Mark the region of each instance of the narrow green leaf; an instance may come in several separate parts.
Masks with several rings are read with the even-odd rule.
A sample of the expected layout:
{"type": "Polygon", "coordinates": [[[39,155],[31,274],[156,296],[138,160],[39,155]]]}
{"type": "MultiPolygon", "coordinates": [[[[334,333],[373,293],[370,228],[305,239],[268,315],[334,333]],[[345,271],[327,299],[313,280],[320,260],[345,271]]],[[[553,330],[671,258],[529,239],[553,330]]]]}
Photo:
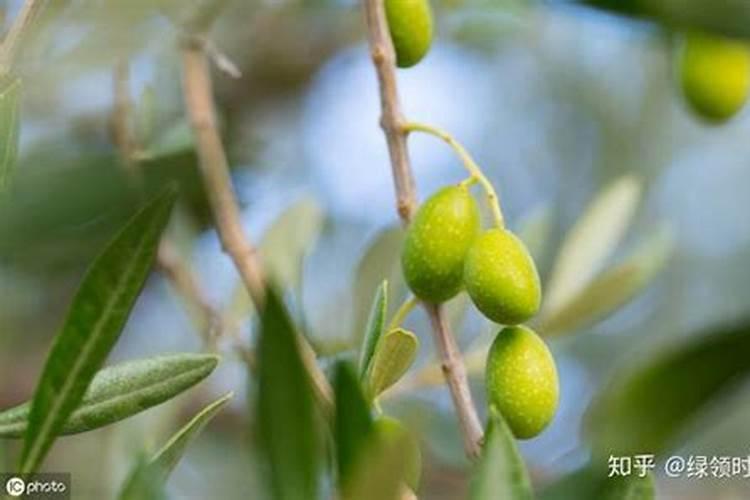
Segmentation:
{"type": "Polygon", "coordinates": [[[612,253],[627,231],[640,199],[641,183],[637,178],[627,175],[620,178],[607,187],[596,197],[570,231],[562,245],[560,252],[553,267],[545,299],[544,309],[558,309],[567,303],[581,291],[599,271],[606,260],[612,253]]]}
{"type": "Polygon", "coordinates": [[[517,448],[515,440],[502,417],[492,409],[481,459],[477,464],[471,482],[469,499],[474,500],[531,500],[533,496],[530,482],[524,462],[517,448]]]}
{"type": "Polygon", "coordinates": [[[297,334],[286,309],[275,291],[268,289],[265,308],[261,314],[261,330],[258,349],[259,356],[257,405],[260,445],[270,468],[270,485],[277,500],[316,499],[318,491],[319,449],[321,441],[314,412],[313,390],[298,349],[297,334]]]}
{"type": "Polygon", "coordinates": [[[354,323],[353,338],[359,340],[364,334],[372,299],[371,292],[381,284],[384,279],[389,282],[389,300],[393,303],[398,304],[405,294],[405,286],[400,267],[400,256],[404,235],[403,229],[399,227],[392,227],[384,230],[377,234],[367,248],[357,267],[354,285],[352,291],[354,299],[354,323]]]}
{"type": "Polygon", "coordinates": [[[372,304],[364,338],[360,351],[359,370],[360,378],[363,379],[369,368],[371,360],[383,331],[387,312],[388,296],[388,283],[386,279],[380,285],[376,291],[372,304]]]}
{"type": "MultiPolygon", "coordinates": [[[[93,379],[80,404],[72,413],[60,431],[61,435],[84,432],[111,424],[169,400],[201,381],[213,371],[219,360],[218,356],[207,354],[185,354],[161,355],[160,356],[122,363],[99,371],[93,379]]],[[[31,404],[28,402],[0,413],[0,438],[22,438],[27,428],[27,420],[31,404]]]]}
{"type": "Polygon", "coordinates": [[[374,398],[397,382],[408,370],[414,361],[419,347],[419,341],[415,334],[402,328],[397,328],[383,336],[377,346],[367,373],[366,384],[370,397],[374,398]]]}
{"type": "Polygon", "coordinates": [[[693,427],[702,423],[699,417],[724,395],[733,390],[750,374],[750,318],[736,324],[711,329],[667,350],[660,350],[634,366],[632,361],[624,368],[615,372],[611,382],[604,387],[598,398],[594,400],[587,416],[588,433],[597,451],[603,455],[626,455],[647,452],[657,454],[665,452],[693,427]]]}
{"type": "Polygon", "coordinates": [[[20,125],[20,107],[22,84],[19,78],[6,78],[0,84],[0,192],[8,186],[16,164],[18,152],[20,125]]]}
{"type": "Polygon", "coordinates": [[[725,0],[710,2],[703,0],[583,0],[583,3],[599,8],[610,10],[618,13],[650,19],[666,26],[680,30],[691,30],[695,29],[714,32],[720,34],[733,37],[750,38],[750,4],[742,1],[725,0]]]}
{"type": "Polygon", "coordinates": [[[163,482],[159,476],[158,472],[147,460],[140,458],[123,484],[118,496],[118,500],[166,500],[167,498],[163,482]]]}
{"type": "Polygon", "coordinates": [[[170,188],[145,205],[122,229],[95,260],[87,272],[74,299],[61,331],[55,339],[46,362],[33,399],[20,465],[21,472],[28,473],[36,470],[71,414],[79,405],[91,381],[104,362],[118,339],[152,266],[161,234],[167,223],[177,194],[170,188]]]}
{"type": "Polygon", "coordinates": [[[558,335],[574,332],[604,318],[626,304],[641,292],[664,267],[672,250],[673,244],[671,236],[665,232],[658,232],[650,237],[636,250],[620,263],[604,271],[561,308],[556,310],[545,310],[539,321],[539,331],[548,336],[558,335]]]}
{"type": "Polygon", "coordinates": [[[207,406],[196,415],[167,442],[154,456],[149,464],[157,470],[157,476],[163,481],[165,481],[184,454],[187,447],[192,441],[203,429],[206,425],[229,401],[233,397],[233,393],[230,392],[207,406]]]}
{"type": "Polygon", "coordinates": [[[348,363],[341,361],[335,366],[334,382],[335,402],[334,433],[338,471],[339,484],[342,491],[351,479],[351,475],[356,465],[361,458],[373,428],[372,418],[369,407],[353,369],[348,363]]]}

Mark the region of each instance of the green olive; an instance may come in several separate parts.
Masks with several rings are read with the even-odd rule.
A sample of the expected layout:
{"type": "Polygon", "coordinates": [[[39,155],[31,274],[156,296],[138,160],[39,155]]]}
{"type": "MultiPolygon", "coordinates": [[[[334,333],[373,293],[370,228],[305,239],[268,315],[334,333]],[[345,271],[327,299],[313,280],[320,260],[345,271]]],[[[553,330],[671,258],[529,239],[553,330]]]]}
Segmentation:
{"type": "Polygon", "coordinates": [[[542,339],[530,329],[524,326],[512,326],[502,329],[495,339],[489,352],[486,367],[486,387],[488,403],[500,411],[515,436],[521,439],[531,438],[539,434],[552,420],[558,406],[559,394],[558,375],[553,357],[542,339]]]}
{"type": "Polygon", "coordinates": [[[750,48],[746,43],[726,38],[696,33],[685,36],[679,60],[679,72],[683,95],[690,106],[698,115],[712,122],[722,122],[728,120],[740,110],[747,100],[750,87],[750,48]]]}
{"type": "Polygon", "coordinates": [[[418,489],[421,477],[422,462],[421,451],[417,440],[408,429],[401,424],[398,420],[385,416],[377,419],[374,423],[374,430],[377,437],[381,440],[387,443],[394,443],[398,442],[402,444],[405,457],[404,481],[414,492],[418,489]]]}
{"type": "Polygon", "coordinates": [[[469,248],[479,232],[480,216],[476,201],[465,186],[460,185],[443,188],[433,195],[419,208],[407,233],[401,259],[404,276],[407,284],[414,294],[421,299],[433,303],[440,303],[453,297],[461,290],[464,261],[469,248]]]}
{"type": "Polygon", "coordinates": [[[398,66],[404,68],[414,66],[423,58],[429,49],[433,38],[433,18],[429,0],[385,0],[385,9],[391,37],[395,51],[398,66]]]}
{"type": "Polygon", "coordinates": [[[508,325],[518,324],[530,318],[538,311],[541,300],[541,287],[539,277],[534,262],[522,241],[509,231],[502,229],[491,229],[481,234],[475,241],[467,253],[464,272],[464,281],[467,292],[478,309],[488,318],[498,323],[508,325]]]}

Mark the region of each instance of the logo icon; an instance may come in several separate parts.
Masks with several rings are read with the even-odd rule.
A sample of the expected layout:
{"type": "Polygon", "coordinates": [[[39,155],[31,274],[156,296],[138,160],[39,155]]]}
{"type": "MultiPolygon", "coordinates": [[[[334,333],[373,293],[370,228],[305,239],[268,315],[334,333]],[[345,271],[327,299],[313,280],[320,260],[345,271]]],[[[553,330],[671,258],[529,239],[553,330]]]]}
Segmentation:
{"type": "Polygon", "coordinates": [[[19,497],[24,494],[26,486],[24,480],[18,477],[12,477],[8,479],[5,485],[6,492],[12,497],[19,497]]]}

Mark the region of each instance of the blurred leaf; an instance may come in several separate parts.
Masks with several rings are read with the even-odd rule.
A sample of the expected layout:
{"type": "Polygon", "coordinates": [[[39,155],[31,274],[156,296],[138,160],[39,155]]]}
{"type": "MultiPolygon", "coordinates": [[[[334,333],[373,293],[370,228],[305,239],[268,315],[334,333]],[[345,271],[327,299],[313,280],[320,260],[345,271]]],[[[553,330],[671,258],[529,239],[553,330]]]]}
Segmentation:
{"type": "Polygon", "coordinates": [[[750,3],[733,0],[715,0],[708,2],[701,0],[582,0],[586,4],[628,15],[647,18],[680,30],[695,29],[710,31],[734,37],[750,38],[750,3]]]}
{"type": "Polygon", "coordinates": [[[187,447],[203,429],[208,422],[226,405],[233,396],[232,391],[207,406],[202,410],[189,422],[174,435],[155,455],[151,460],[150,465],[156,469],[157,476],[163,481],[165,481],[184,454],[187,447]]]}
{"type": "Polygon", "coordinates": [[[261,330],[258,349],[258,398],[257,405],[260,443],[270,468],[270,482],[275,498],[281,500],[316,499],[318,490],[319,452],[320,441],[314,413],[313,391],[298,348],[297,334],[285,307],[274,290],[268,289],[265,308],[261,314],[261,330]]]}
{"type": "MultiPolygon", "coordinates": [[[[73,412],[60,430],[60,434],[73,434],[87,431],[111,424],[162,403],[176,396],[201,381],[213,371],[219,360],[218,356],[207,354],[172,354],[122,363],[99,371],[91,382],[80,404],[73,412]]],[[[27,420],[31,404],[25,403],[0,413],[0,437],[9,438],[18,438],[23,436],[27,426],[27,420]]]]}
{"type": "Polygon", "coordinates": [[[597,499],[606,500],[653,500],[655,497],[655,487],[653,474],[649,473],[642,477],[637,474],[626,476],[609,478],[605,481],[605,485],[601,494],[597,499]]]}
{"type": "Polygon", "coordinates": [[[396,328],[383,336],[378,343],[367,374],[366,383],[368,394],[373,399],[397,382],[408,370],[414,361],[419,347],[419,341],[414,333],[402,328],[396,328]]]}
{"type": "MultiPolygon", "coordinates": [[[[259,247],[264,269],[273,280],[286,288],[297,289],[301,281],[304,258],[318,239],[324,222],[324,214],[317,202],[310,198],[304,198],[289,206],[272,224],[265,233],[259,247]]],[[[229,324],[236,325],[246,318],[253,307],[244,284],[240,282],[235,288],[226,313],[229,324]]]]}
{"type": "Polygon", "coordinates": [[[519,225],[517,233],[519,238],[523,241],[533,258],[537,262],[543,258],[547,248],[551,234],[552,226],[552,213],[549,207],[545,205],[535,209],[524,218],[519,225]]]}
{"type": "Polygon", "coordinates": [[[477,464],[471,480],[470,499],[475,500],[492,500],[496,499],[513,500],[531,500],[533,496],[530,482],[524,462],[517,448],[515,440],[505,422],[499,414],[492,410],[486,434],[481,458],[477,464]]]}
{"type": "Polygon", "coordinates": [[[144,459],[140,459],[135,466],[125,481],[118,496],[118,500],[166,500],[167,496],[165,491],[163,482],[158,475],[158,471],[154,468],[144,459]]]}
{"type": "MultiPolygon", "coordinates": [[[[0,254],[8,265],[20,268],[49,281],[56,273],[75,271],[86,265],[138,207],[142,196],[132,185],[115,157],[108,154],[91,154],[81,155],[80,151],[71,152],[70,145],[54,143],[42,145],[27,152],[22,159],[14,182],[12,196],[0,196],[0,254]]],[[[205,224],[209,215],[207,200],[201,184],[194,153],[189,151],[172,156],[142,160],[139,167],[144,173],[144,186],[147,197],[160,193],[168,183],[178,183],[181,204],[187,203],[191,209],[191,215],[198,215],[205,224]]]]}
{"type": "Polygon", "coordinates": [[[375,350],[383,331],[387,312],[388,294],[388,281],[383,281],[378,288],[374,297],[367,324],[365,336],[361,348],[359,364],[359,370],[360,378],[363,380],[368,370],[375,350]]]}
{"type": "Polygon", "coordinates": [[[702,411],[706,410],[724,394],[733,389],[750,373],[750,319],[736,324],[712,329],[666,351],[658,352],[634,366],[630,365],[615,372],[611,382],[605,386],[589,410],[587,420],[589,435],[594,441],[595,450],[605,455],[624,455],[644,452],[660,454],[676,443],[678,438],[697,422],[702,411]]]}
{"type": "Polygon", "coordinates": [[[10,183],[16,164],[18,152],[20,125],[20,106],[22,86],[20,78],[9,78],[5,77],[0,84],[0,193],[4,190],[10,183]]]}
{"type": "Polygon", "coordinates": [[[298,288],[301,278],[303,260],[305,256],[315,244],[320,234],[324,220],[323,210],[315,200],[310,198],[305,198],[296,202],[286,209],[266,232],[260,245],[260,251],[266,272],[279,284],[294,289],[298,288]]]}
{"type": "Polygon", "coordinates": [[[91,381],[104,362],[117,341],[150,271],[162,233],[168,221],[176,196],[175,189],[169,189],[150,201],[123,228],[91,265],[74,299],[61,332],[55,339],[47,359],[32,402],[19,470],[28,473],[36,470],[73,411],[78,407],[91,381]]]}
{"type": "Polygon", "coordinates": [[[353,472],[352,479],[343,495],[344,500],[402,500],[404,488],[404,475],[408,465],[407,461],[408,457],[403,450],[409,445],[405,436],[393,436],[392,439],[372,439],[363,454],[364,459],[358,462],[353,472]]]}
{"type": "Polygon", "coordinates": [[[560,308],[573,299],[589,282],[601,268],[604,262],[612,253],[627,231],[638,204],[641,190],[641,182],[633,176],[627,175],[618,179],[600,193],[587,208],[582,216],[575,224],[566,237],[553,268],[547,289],[546,300],[543,310],[560,308]]]}
{"type": "Polygon", "coordinates": [[[637,249],[620,263],[604,271],[559,309],[555,310],[546,309],[539,320],[539,330],[545,335],[549,336],[575,332],[586,326],[604,318],[624,305],[640,293],[664,267],[673,248],[673,242],[670,234],[664,230],[652,235],[637,249]]]}
{"type": "Polygon", "coordinates": [[[368,246],[357,268],[353,290],[354,302],[354,338],[359,340],[364,333],[371,302],[371,291],[377,288],[384,279],[389,282],[389,300],[394,303],[398,303],[402,299],[404,285],[400,267],[400,256],[404,233],[400,227],[393,227],[380,231],[368,246]]]}
{"type": "Polygon", "coordinates": [[[352,367],[344,361],[336,363],[334,381],[335,403],[334,432],[338,470],[338,480],[341,491],[345,491],[347,483],[351,480],[351,475],[356,465],[361,459],[367,443],[370,438],[373,427],[369,406],[362,393],[361,387],[352,367]]]}
{"type": "Polygon", "coordinates": [[[590,465],[565,476],[545,488],[539,495],[540,500],[568,500],[572,498],[579,500],[653,500],[655,496],[654,476],[649,472],[642,478],[636,470],[630,476],[608,477],[609,471],[600,463],[599,466],[590,465]]]}
{"type": "Polygon", "coordinates": [[[139,147],[147,149],[154,139],[155,126],[156,100],[156,94],[153,86],[147,84],[144,88],[137,103],[135,111],[135,130],[138,140],[139,147]]]}

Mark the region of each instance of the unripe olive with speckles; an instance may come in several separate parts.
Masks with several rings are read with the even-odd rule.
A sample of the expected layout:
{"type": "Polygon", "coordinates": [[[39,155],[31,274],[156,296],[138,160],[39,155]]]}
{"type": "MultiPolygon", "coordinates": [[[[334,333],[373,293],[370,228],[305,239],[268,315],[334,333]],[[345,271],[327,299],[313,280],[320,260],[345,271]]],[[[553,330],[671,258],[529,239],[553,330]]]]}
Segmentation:
{"type": "Polygon", "coordinates": [[[464,264],[466,254],[479,232],[480,222],[479,210],[476,201],[464,185],[445,187],[432,196],[419,208],[407,233],[401,257],[402,268],[406,282],[412,291],[418,298],[431,303],[439,303],[447,300],[456,295],[462,288],[464,264]]]}
{"type": "Polygon", "coordinates": [[[502,329],[495,339],[489,352],[486,367],[485,379],[488,403],[499,410],[515,436],[521,439],[531,438],[539,434],[552,420],[558,407],[559,395],[559,385],[557,372],[554,360],[544,341],[530,329],[524,326],[513,326],[502,329]]]}
{"type": "Polygon", "coordinates": [[[711,122],[723,122],[735,115],[745,105],[750,89],[750,48],[747,43],[711,35],[693,33],[685,36],[679,59],[679,75],[683,95],[689,105],[698,115],[711,122]]]}
{"type": "Polygon", "coordinates": [[[534,262],[522,241],[509,231],[502,229],[491,229],[481,234],[473,243],[466,256],[464,272],[464,281],[467,292],[478,309],[488,318],[500,324],[511,325],[526,321],[538,311],[541,300],[541,287],[539,277],[534,262]]]}
{"type": "Polygon", "coordinates": [[[407,486],[416,491],[418,489],[421,477],[422,462],[421,451],[417,440],[406,427],[397,420],[391,417],[383,416],[374,421],[374,430],[378,438],[386,442],[400,442],[403,446],[402,451],[405,455],[405,459],[404,480],[407,486]]]}
{"type": "Polygon", "coordinates": [[[429,0],[385,0],[385,9],[391,37],[396,55],[396,62],[398,66],[404,68],[414,66],[425,56],[431,44],[433,36],[433,18],[429,0]]]}

